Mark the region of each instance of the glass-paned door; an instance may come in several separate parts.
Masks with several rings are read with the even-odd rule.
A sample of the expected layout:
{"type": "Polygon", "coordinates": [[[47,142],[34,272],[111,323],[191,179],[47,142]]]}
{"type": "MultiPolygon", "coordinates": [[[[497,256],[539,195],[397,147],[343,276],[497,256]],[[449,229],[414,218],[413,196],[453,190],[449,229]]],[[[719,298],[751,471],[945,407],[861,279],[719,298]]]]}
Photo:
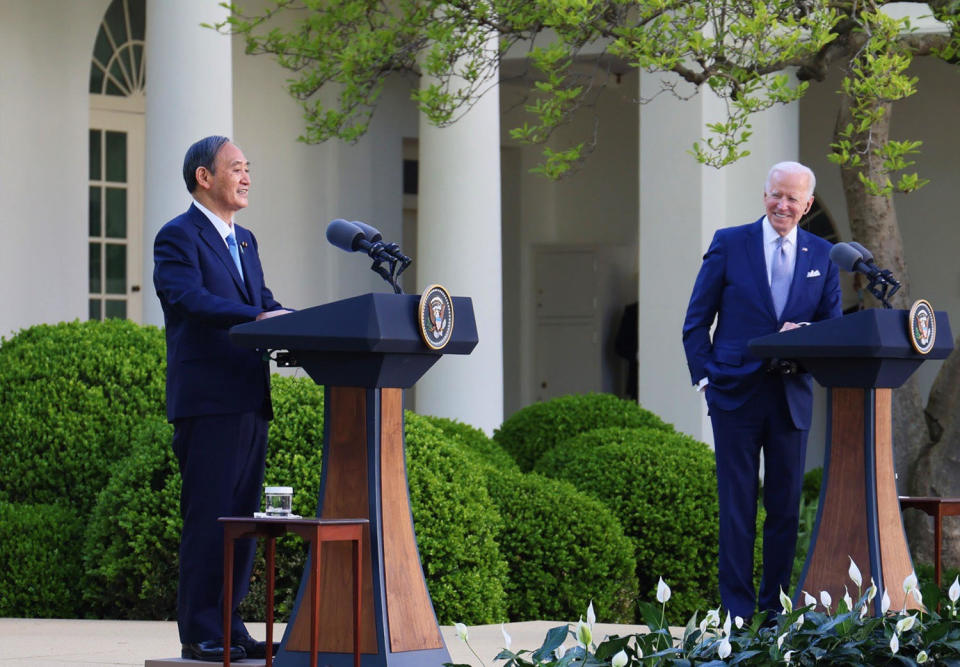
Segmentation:
{"type": "Polygon", "coordinates": [[[144,133],[143,114],[98,109],[92,109],[89,136],[89,211],[88,218],[89,288],[89,319],[124,318],[139,322],[142,318],[142,176],[144,133]]]}

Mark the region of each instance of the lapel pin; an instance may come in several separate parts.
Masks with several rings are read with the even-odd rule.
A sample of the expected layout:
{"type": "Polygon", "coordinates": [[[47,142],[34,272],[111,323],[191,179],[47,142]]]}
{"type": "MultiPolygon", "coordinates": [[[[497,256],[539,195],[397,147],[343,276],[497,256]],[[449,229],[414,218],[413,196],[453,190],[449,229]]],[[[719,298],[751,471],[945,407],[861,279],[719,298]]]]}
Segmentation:
{"type": "MultiPolygon", "coordinates": [[[[807,247],[802,247],[801,250],[802,252],[806,252],[808,251],[807,247]]],[[[246,244],[244,243],[243,245],[245,246],[246,244]]]]}

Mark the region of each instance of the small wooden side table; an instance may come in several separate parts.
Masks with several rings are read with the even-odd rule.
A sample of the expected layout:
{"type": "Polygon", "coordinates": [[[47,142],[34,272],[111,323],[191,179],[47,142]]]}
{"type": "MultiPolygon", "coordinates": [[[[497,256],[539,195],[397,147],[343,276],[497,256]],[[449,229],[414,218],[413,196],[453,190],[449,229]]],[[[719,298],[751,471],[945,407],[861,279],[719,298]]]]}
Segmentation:
{"type": "Polygon", "coordinates": [[[219,517],[224,529],[224,620],[223,627],[225,652],[224,667],[230,667],[229,653],[232,615],[234,548],[235,539],[254,537],[267,538],[266,557],[267,582],[266,617],[266,667],[272,667],[273,626],[275,573],[275,539],[287,533],[294,533],[309,543],[313,574],[310,594],[311,624],[311,665],[317,665],[319,624],[318,616],[320,579],[320,547],[323,542],[348,541],[352,543],[354,592],[353,600],[354,622],[354,667],[360,667],[361,580],[362,554],[361,544],[364,528],[369,522],[365,519],[276,518],[243,517],[219,517]]]}
{"type": "Polygon", "coordinates": [[[960,516],[960,498],[954,498],[899,496],[901,509],[914,508],[922,511],[934,519],[934,534],[935,578],[938,589],[941,584],[941,558],[942,536],[942,517],[947,516],[960,516]]]}

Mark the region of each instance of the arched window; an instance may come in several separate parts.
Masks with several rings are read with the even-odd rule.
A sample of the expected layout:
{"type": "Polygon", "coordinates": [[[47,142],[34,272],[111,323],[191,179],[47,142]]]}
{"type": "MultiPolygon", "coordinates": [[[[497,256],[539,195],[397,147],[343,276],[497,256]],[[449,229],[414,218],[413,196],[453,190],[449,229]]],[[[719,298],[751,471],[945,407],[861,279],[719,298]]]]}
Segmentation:
{"type": "Polygon", "coordinates": [[[145,67],[144,56],[146,15],[145,0],[113,0],[104,16],[96,39],[91,66],[89,92],[93,94],[102,94],[118,96],[129,96],[143,91],[145,84],[145,67]]]}

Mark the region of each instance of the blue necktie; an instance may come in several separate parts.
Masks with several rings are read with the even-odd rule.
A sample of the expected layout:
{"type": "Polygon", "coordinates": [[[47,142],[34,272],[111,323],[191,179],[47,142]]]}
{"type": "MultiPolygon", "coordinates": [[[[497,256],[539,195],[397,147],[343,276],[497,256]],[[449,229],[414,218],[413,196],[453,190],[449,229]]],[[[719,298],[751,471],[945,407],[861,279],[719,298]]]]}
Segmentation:
{"type": "Polygon", "coordinates": [[[784,245],[784,237],[778,237],[777,246],[772,257],[771,274],[771,291],[777,317],[781,317],[788,296],[792,280],[789,269],[788,257],[784,245]]]}
{"type": "Polygon", "coordinates": [[[234,233],[232,232],[225,238],[231,255],[242,280],[244,276],[237,243],[234,233]]]}

